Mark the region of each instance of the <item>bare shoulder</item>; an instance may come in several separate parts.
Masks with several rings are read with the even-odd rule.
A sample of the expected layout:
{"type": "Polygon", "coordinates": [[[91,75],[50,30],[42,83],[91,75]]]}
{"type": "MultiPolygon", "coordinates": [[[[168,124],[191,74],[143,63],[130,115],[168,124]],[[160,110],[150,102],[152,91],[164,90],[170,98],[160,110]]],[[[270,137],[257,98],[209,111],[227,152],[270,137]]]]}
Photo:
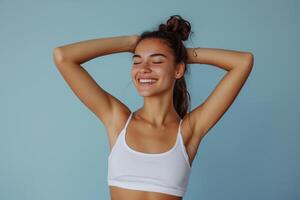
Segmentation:
{"type": "Polygon", "coordinates": [[[183,119],[182,118],[181,131],[182,135],[185,146],[187,146],[189,141],[190,141],[192,135],[191,122],[189,116],[187,115],[189,114],[185,115],[183,119]]]}
{"type": "Polygon", "coordinates": [[[196,136],[193,126],[193,120],[190,114],[191,113],[187,113],[182,120],[181,129],[182,136],[184,144],[188,154],[190,161],[190,163],[192,163],[197,153],[199,146],[201,142],[202,138],[196,136]]]}
{"type": "Polygon", "coordinates": [[[122,107],[118,109],[113,110],[112,119],[110,124],[104,124],[104,125],[106,129],[110,145],[112,147],[121,131],[124,127],[131,113],[131,110],[127,107],[122,107]]]}

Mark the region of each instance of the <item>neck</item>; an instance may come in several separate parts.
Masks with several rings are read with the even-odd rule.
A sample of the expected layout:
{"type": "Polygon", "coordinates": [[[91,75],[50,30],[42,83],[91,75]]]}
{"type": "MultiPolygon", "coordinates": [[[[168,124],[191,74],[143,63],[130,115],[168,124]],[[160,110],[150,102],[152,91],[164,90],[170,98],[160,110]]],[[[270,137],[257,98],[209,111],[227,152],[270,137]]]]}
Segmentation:
{"type": "Polygon", "coordinates": [[[144,97],[144,104],[142,108],[140,108],[138,112],[141,117],[145,120],[152,124],[154,124],[158,126],[163,126],[168,123],[174,121],[179,120],[181,119],[179,115],[177,113],[175,108],[173,104],[173,95],[165,95],[161,96],[156,96],[144,97]]]}

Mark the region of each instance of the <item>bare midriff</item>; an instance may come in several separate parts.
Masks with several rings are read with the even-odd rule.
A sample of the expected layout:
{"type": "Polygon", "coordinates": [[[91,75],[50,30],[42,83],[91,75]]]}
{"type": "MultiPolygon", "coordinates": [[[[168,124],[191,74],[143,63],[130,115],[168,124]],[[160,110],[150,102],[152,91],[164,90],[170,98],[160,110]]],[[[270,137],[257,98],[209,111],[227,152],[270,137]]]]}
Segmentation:
{"type": "Polygon", "coordinates": [[[182,197],[175,196],[167,194],[160,193],[156,192],[142,191],[135,190],[122,188],[114,186],[109,186],[110,190],[110,192],[111,200],[129,200],[127,199],[134,200],[142,200],[140,199],[147,200],[182,200],[182,197]]]}

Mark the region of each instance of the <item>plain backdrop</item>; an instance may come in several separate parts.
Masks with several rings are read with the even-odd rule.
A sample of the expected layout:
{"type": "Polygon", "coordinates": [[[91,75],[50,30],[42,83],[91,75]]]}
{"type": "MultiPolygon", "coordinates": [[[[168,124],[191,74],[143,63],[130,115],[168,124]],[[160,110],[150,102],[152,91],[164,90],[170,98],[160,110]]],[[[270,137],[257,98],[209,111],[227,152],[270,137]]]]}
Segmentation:
{"type": "MultiPolygon", "coordinates": [[[[209,132],[202,141],[193,164],[192,172],[185,200],[203,199],[208,200],[266,200],[293,200],[300,199],[300,170],[299,79],[300,69],[299,65],[300,3],[295,0],[192,0],[140,1],[136,0],[124,1],[74,1],[68,0],[36,1],[0,0],[0,167],[0,200],[88,200],[109,199],[109,189],[107,185],[107,160],[109,152],[108,139],[102,122],[76,97],[57,70],[52,59],[53,49],[58,46],[89,39],[122,35],[139,34],[146,30],[154,30],[160,23],[164,23],[171,15],[178,14],[190,22],[194,33],[189,41],[185,42],[187,47],[196,47],[219,48],[252,52],[255,60],[253,70],[238,96],[230,108],[221,119],[209,132]]],[[[142,106],[143,100],[138,94],[131,80],[130,74],[132,53],[125,52],[99,57],[82,65],[104,89],[122,101],[133,111],[142,106]]],[[[205,100],[226,72],[211,65],[195,64],[189,66],[190,73],[185,75],[192,100],[192,109],[205,100]]]]}

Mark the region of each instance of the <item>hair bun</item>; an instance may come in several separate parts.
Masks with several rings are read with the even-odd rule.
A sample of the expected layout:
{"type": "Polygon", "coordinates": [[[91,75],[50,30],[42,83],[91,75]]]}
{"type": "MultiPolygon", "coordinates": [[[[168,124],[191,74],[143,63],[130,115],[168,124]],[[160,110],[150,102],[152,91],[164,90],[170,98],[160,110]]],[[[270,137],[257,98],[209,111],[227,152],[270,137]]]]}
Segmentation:
{"type": "Polygon", "coordinates": [[[189,22],[185,20],[179,15],[173,15],[167,20],[166,24],[160,24],[159,27],[159,31],[163,31],[172,32],[176,33],[180,38],[180,39],[184,41],[187,40],[191,30],[191,26],[189,22]]]}

